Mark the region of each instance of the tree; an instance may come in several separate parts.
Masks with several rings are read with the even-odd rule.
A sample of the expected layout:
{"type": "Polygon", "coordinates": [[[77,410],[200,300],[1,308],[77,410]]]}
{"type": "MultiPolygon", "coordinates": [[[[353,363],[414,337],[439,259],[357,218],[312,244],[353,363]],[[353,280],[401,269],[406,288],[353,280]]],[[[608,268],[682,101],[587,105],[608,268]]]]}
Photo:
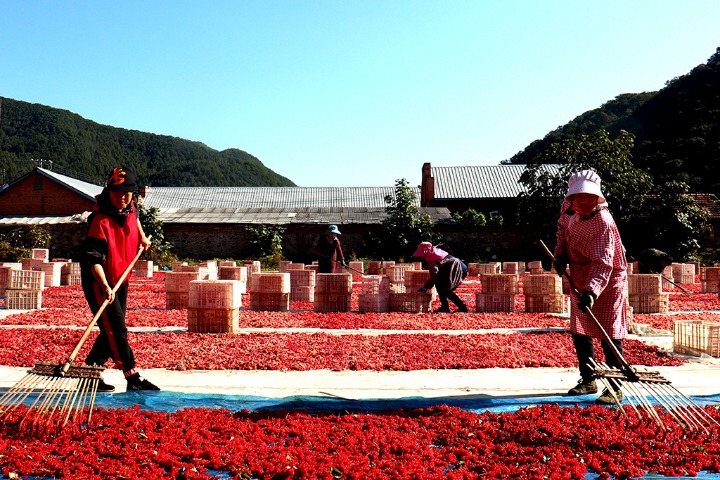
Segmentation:
{"type": "Polygon", "coordinates": [[[682,182],[672,181],[659,186],[657,194],[648,198],[643,209],[634,219],[634,234],[629,242],[625,242],[626,246],[630,252],[636,252],[649,247],[655,247],[672,255],[676,261],[689,261],[697,259],[700,246],[700,240],[707,225],[709,213],[707,209],[697,204],[689,194],[689,186],[682,182]]]}
{"type": "Polygon", "coordinates": [[[460,228],[467,229],[471,229],[483,226],[487,224],[486,216],[482,212],[478,212],[471,208],[462,213],[456,212],[452,212],[452,218],[460,228]]]}
{"type": "Polygon", "coordinates": [[[652,180],[649,174],[633,166],[630,153],[635,136],[623,131],[613,140],[604,129],[591,134],[562,139],[540,153],[527,165],[520,179],[526,191],[520,194],[519,205],[516,221],[518,225],[535,228],[545,236],[554,236],[555,226],[567,187],[567,181],[572,173],[586,169],[591,169],[598,173],[602,181],[602,189],[615,218],[619,223],[630,220],[640,210],[644,196],[652,187],[652,180]],[[555,175],[543,165],[555,163],[560,165],[559,174],[555,175]]]}
{"type": "Polygon", "coordinates": [[[149,251],[144,253],[146,257],[158,265],[170,266],[176,258],[172,251],[172,244],[166,241],[162,222],[157,217],[159,210],[153,207],[149,209],[144,206],[140,200],[136,204],[138,208],[138,216],[144,232],[146,236],[151,237],[151,245],[149,251]]]}
{"type": "Polygon", "coordinates": [[[387,218],[383,221],[377,234],[371,234],[370,238],[373,243],[369,250],[374,252],[374,257],[378,259],[402,261],[410,258],[416,247],[420,242],[425,241],[435,243],[440,239],[440,235],[434,232],[434,226],[430,217],[426,214],[421,213],[417,204],[417,194],[409,187],[407,179],[400,179],[395,181],[395,194],[385,196],[387,218]]]}
{"type": "Polygon", "coordinates": [[[261,265],[265,268],[279,265],[279,262],[282,258],[282,242],[285,231],[285,227],[278,225],[261,225],[257,226],[250,226],[246,227],[246,232],[248,236],[248,241],[251,247],[251,255],[261,261],[261,265]]]}

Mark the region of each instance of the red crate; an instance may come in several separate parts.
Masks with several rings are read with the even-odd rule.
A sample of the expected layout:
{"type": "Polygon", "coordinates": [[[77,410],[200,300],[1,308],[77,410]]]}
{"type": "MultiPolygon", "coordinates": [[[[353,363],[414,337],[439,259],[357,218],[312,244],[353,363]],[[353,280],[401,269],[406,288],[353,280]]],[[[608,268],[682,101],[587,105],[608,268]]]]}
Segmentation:
{"type": "Polygon", "coordinates": [[[515,294],[492,294],[476,293],[476,312],[513,312],[515,304],[515,294]]]}
{"type": "Polygon", "coordinates": [[[344,294],[340,293],[321,293],[316,290],[314,296],[314,312],[347,312],[351,311],[351,294],[349,293],[344,294]]]}
{"type": "Polygon", "coordinates": [[[401,293],[391,292],[389,298],[390,299],[389,308],[391,312],[422,313],[428,313],[432,311],[433,294],[429,292],[425,293],[412,292],[408,293],[401,293]]]}
{"type": "Polygon", "coordinates": [[[239,329],[239,309],[233,308],[188,308],[188,332],[195,333],[236,333],[239,329]]]}
{"type": "Polygon", "coordinates": [[[251,290],[249,294],[250,300],[250,309],[256,311],[288,311],[290,304],[290,297],[291,293],[265,292],[255,292],[251,290]]]}

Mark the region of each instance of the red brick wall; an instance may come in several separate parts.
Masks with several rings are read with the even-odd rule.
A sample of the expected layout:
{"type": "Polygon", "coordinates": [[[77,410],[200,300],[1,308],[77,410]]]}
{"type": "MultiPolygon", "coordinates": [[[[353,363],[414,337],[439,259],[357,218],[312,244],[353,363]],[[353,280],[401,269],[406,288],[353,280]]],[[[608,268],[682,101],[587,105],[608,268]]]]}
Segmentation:
{"type": "Polygon", "coordinates": [[[0,193],[0,215],[70,215],[94,210],[95,202],[40,174],[34,172],[26,178],[12,185],[0,193]]]}

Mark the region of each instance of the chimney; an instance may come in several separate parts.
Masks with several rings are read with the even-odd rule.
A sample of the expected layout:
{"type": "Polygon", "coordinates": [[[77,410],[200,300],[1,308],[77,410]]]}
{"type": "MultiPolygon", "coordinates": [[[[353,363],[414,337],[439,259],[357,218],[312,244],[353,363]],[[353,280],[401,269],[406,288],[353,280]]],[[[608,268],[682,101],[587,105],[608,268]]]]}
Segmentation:
{"type": "Polygon", "coordinates": [[[423,207],[431,207],[434,203],[434,179],[432,175],[431,163],[424,163],[422,169],[422,181],[420,189],[420,205],[423,207]]]}

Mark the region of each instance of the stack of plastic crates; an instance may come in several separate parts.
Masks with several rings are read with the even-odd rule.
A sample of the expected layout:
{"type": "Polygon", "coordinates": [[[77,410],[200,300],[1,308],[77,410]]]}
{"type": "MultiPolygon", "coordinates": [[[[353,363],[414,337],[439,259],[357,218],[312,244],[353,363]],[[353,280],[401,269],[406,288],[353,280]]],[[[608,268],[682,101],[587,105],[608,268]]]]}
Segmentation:
{"type": "Polygon", "coordinates": [[[188,331],[196,333],[236,333],[239,327],[239,309],[242,305],[242,295],[245,291],[245,284],[239,281],[229,280],[194,280],[190,282],[188,304],[188,331]]]}

